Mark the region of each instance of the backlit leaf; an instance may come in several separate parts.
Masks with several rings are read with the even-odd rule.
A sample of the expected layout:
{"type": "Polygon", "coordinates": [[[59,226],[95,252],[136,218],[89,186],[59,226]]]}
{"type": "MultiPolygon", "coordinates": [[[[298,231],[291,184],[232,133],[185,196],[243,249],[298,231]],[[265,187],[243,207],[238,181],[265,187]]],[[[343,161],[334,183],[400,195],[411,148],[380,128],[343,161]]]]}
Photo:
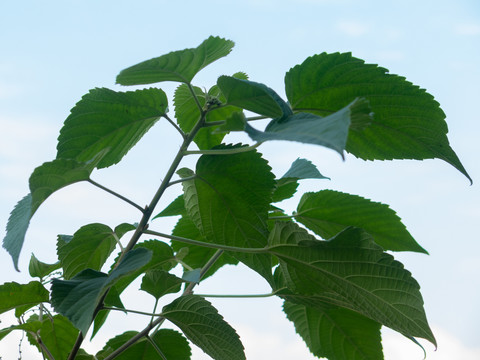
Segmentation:
{"type": "Polygon", "coordinates": [[[50,264],[44,263],[40,261],[35,257],[33,253],[32,253],[29,264],[29,272],[30,276],[35,277],[42,279],[46,276],[50,274],[52,272],[60,268],[61,266],[60,262],[58,260],[56,263],[50,264]]]}
{"type": "Polygon", "coordinates": [[[165,271],[161,270],[151,270],[146,272],[142,279],[142,281],[140,289],[148,293],[156,298],[157,300],[166,294],[179,292],[183,280],[165,271]]]}
{"type": "Polygon", "coordinates": [[[27,284],[19,284],[15,282],[8,282],[0,285],[0,314],[20,306],[34,306],[40,303],[49,301],[49,294],[47,289],[38,281],[32,281],[27,284]]]}
{"type": "Polygon", "coordinates": [[[246,359],[245,356],[243,346],[235,330],[230,326],[210,303],[201,297],[193,295],[187,295],[179,298],[163,308],[162,315],[181,329],[190,341],[199,347],[215,360],[239,360],[246,359]]]}
{"type": "Polygon", "coordinates": [[[74,159],[81,162],[91,160],[97,153],[108,150],[108,152],[95,167],[104,168],[118,163],[126,154],[156,122],[159,118],[167,112],[167,97],[162,90],[153,88],[126,92],[117,92],[104,88],[98,88],[91,90],[75,105],[60,132],[57,147],[57,158],[74,159]]]}
{"type": "Polygon", "coordinates": [[[133,85],[148,84],[166,81],[172,81],[190,83],[194,76],[202,69],[211,63],[229,54],[234,45],[234,42],[221,38],[211,36],[197,47],[178,51],[171,52],[165,55],[142,62],[121,71],[116,80],[118,84],[125,85],[133,85]]]}
{"type": "Polygon", "coordinates": [[[354,57],[349,53],[337,53],[329,54],[324,53],[307,58],[303,63],[292,68],[285,76],[285,84],[287,97],[293,109],[297,111],[307,111],[323,116],[334,113],[353,101],[356,97],[366,97],[375,116],[368,127],[351,127],[349,134],[346,150],[356,156],[365,160],[410,159],[421,159],[440,158],[451,164],[471,180],[463,166],[450,146],[446,135],[448,131],[444,114],[439,105],[429,93],[399,76],[391,74],[385,69],[372,64],[365,64],[363,60],[354,57]]]}

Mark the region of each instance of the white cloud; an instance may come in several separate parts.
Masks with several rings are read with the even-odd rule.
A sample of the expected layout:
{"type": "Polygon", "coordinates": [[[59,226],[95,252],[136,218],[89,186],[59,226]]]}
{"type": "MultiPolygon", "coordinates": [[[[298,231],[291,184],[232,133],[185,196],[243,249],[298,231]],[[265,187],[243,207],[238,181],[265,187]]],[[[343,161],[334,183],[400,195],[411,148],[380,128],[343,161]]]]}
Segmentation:
{"type": "Polygon", "coordinates": [[[364,35],[369,32],[369,26],[366,24],[357,21],[343,20],[341,21],[340,21],[336,24],[336,28],[341,32],[349,36],[354,37],[359,37],[364,35]]]}
{"type": "Polygon", "coordinates": [[[480,35],[480,24],[470,23],[463,23],[465,24],[460,24],[456,26],[455,31],[455,33],[459,35],[472,36],[480,35]]]}

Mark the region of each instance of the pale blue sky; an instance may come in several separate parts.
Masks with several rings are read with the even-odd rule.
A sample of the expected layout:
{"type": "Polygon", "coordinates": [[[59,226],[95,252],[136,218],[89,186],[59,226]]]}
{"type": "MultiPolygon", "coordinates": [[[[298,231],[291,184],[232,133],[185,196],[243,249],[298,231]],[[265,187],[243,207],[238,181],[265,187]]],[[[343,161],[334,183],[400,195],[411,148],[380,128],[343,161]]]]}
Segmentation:
{"type": "MultiPolygon", "coordinates": [[[[439,348],[436,353],[427,343],[427,359],[476,359],[480,357],[480,310],[480,247],[477,226],[480,222],[479,192],[480,170],[478,159],[480,126],[477,106],[480,96],[480,3],[476,0],[438,1],[259,0],[229,1],[93,1],[1,1],[0,6],[0,161],[0,224],[3,228],[15,203],[28,192],[28,177],[35,167],[54,158],[58,131],[73,105],[92,87],[119,88],[114,85],[115,75],[123,68],[170,51],[196,46],[211,34],[235,40],[236,46],[230,55],[207,68],[194,79],[195,85],[209,87],[221,75],[245,70],[253,81],[263,82],[283,94],[283,76],[288,69],[315,53],[352,51],[353,55],[378,64],[426,89],[439,101],[447,116],[450,143],[475,182],[473,186],[454,168],[439,160],[424,161],[364,162],[348,156],[345,163],[333,152],[315,147],[276,142],[260,147],[277,175],[282,175],[297,156],[307,157],[315,163],[322,173],[332,178],[329,182],[305,181],[300,190],[311,191],[327,188],[348,192],[389,204],[399,215],[417,240],[431,255],[395,254],[420,282],[430,323],[438,338],[439,348]]],[[[1,281],[29,282],[27,267],[31,251],[44,261],[54,261],[56,233],[72,233],[79,227],[90,222],[103,222],[112,226],[124,221],[138,222],[138,213],[86,185],[79,184],[56,194],[43,205],[33,219],[20,260],[21,273],[16,273],[6,252],[0,251],[1,281]]],[[[293,342],[293,327],[281,314],[279,301],[249,300],[244,306],[232,299],[213,302],[245,339],[249,360],[266,359],[265,349],[277,349],[279,359],[311,359],[301,345],[293,342]]],[[[147,203],[173,152],[177,149],[176,134],[165,124],[159,123],[120,165],[95,173],[93,177],[143,203],[147,203]]],[[[262,292],[267,289],[262,282],[251,280],[251,273],[231,268],[198,290],[202,292],[262,292]]],[[[422,359],[422,353],[400,336],[387,333],[385,337],[386,359],[401,360],[422,359]],[[399,347],[404,353],[394,354],[399,347]]],[[[12,341],[6,345],[0,342],[0,354],[5,360],[16,359],[16,337],[10,334],[12,341]]],[[[159,84],[170,95],[175,84],[159,84]]],[[[173,190],[162,205],[177,194],[173,190]]],[[[296,205],[293,200],[286,205],[291,209],[296,205]]]]}

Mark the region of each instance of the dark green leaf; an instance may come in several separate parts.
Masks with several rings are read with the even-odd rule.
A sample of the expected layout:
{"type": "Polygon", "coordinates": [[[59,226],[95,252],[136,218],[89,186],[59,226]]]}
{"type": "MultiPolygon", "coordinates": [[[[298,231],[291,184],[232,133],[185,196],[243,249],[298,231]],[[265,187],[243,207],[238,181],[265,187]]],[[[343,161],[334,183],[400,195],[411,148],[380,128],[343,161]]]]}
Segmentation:
{"type": "Polygon", "coordinates": [[[349,228],[328,241],[319,241],[291,222],[277,222],[275,229],[271,232],[269,240],[271,253],[280,259],[280,265],[285,277],[290,293],[285,293],[283,297],[287,300],[309,306],[315,300],[355,311],[379,323],[389,327],[409,337],[420,337],[436,343],[425,316],[422,299],[418,284],[400,262],[394,260],[392,256],[386,253],[361,229],[349,228]]]}
{"type": "MultiPolygon", "coordinates": [[[[115,307],[121,309],[125,308],[120,298],[120,295],[118,291],[116,286],[110,287],[110,289],[104,301],[104,305],[107,307],[115,307]]],[[[91,338],[92,340],[104,324],[111,310],[101,310],[95,317],[93,325],[93,329],[92,331],[91,338]]]]}
{"type": "Polygon", "coordinates": [[[33,281],[27,284],[19,284],[15,282],[10,282],[0,285],[0,314],[18,307],[29,305],[34,306],[40,303],[49,301],[49,293],[41,283],[37,281],[33,281]]]}
{"type": "Polygon", "coordinates": [[[363,229],[371,235],[376,243],[382,246],[384,250],[403,251],[411,251],[427,253],[413,238],[394,211],[390,209],[387,205],[371,201],[362,197],[345,193],[329,190],[325,190],[314,193],[305,193],[300,201],[294,218],[325,239],[332,237],[349,226],[355,226],[363,229]]]}
{"type": "Polygon", "coordinates": [[[55,359],[66,359],[71,351],[73,346],[75,343],[78,336],[78,331],[71,323],[68,319],[60,315],[54,315],[53,319],[47,318],[43,320],[39,335],[42,341],[52,354],[55,359]]]}
{"type": "Polygon", "coordinates": [[[112,229],[106,225],[95,223],[81,227],[74,235],[72,239],[67,242],[61,237],[58,238],[57,245],[57,254],[63,268],[64,279],[69,279],[81,271],[89,268],[95,270],[100,270],[109,256],[115,248],[116,242],[115,235],[112,229]]]}
{"type": "Polygon", "coordinates": [[[162,90],[153,88],[127,92],[117,92],[104,88],[98,88],[92,90],[81,99],[71,111],[70,115],[66,120],[58,138],[57,153],[57,158],[74,159],[78,161],[88,161],[102,151],[109,151],[95,167],[104,168],[118,163],[123,157],[141,138],[167,110],[167,97],[162,90]]]}
{"type": "Polygon", "coordinates": [[[194,76],[202,69],[211,63],[229,54],[234,45],[234,42],[217,37],[211,36],[196,48],[175,51],[162,56],[145,61],[128,68],[121,71],[116,80],[118,84],[125,85],[134,85],[147,84],[166,81],[175,81],[179,82],[190,83],[194,76]]]}
{"type": "Polygon", "coordinates": [[[322,308],[318,307],[314,308],[303,305],[290,303],[286,301],[283,308],[289,320],[294,323],[296,331],[303,339],[313,354],[318,357],[324,357],[330,360],[383,360],[380,331],[380,324],[348,309],[326,305],[322,308]]]}
{"type": "Polygon", "coordinates": [[[18,264],[19,255],[24,242],[26,231],[27,231],[32,214],[32,197],[30,193],[17,203],[17,204],[10,214],[6,228],[6,234],[3,240],[3,247],[11,256],[16,270],[19,271],[18,264]]]}
{"type": "Polygon", "coordinates": [[[374,116],[370,126],[363,129],[353,126],[350,130],[346,150],[356,156],[366,160],[381,159],[417,159],[440,158],[451,164],[471,180],[469,176],[449,144],[447,137],[448,128],[444,120],[445,115],[433,97],[424,90],[396,75],[388,74],[387,70],[372,64],[365,64],[363,60],[352,57],[350,53],[338,54],[329,54],[323,53],[306,59],[302,64],[294,67],[286,74],[285,81],[287,98],[294,110],[312,112],[324,116],[335,112],[351,102],[357,97],[364,97],[369,100],[374,116]]]}
{"type": "MultiPolygon", "coordinates": [[[[262,247],[266,246],[268,212],[274,185],[274,179],[267,162],[255,150],[231,155],[202,155],[197,163],[195,179],[183,182],[185,205],[188,214],[206,241],[213,243],[239,247],[262,247]]],[[[268,280],[271,276],[271,262],[268,254],[252,255],[237,253],[232,255],[260,273],[268,280]]],[[[215,149],[233,149],[233,146],[223,146],[215,149]]]]}
{"type": "Polygon", "coordinates": [[[179,292],[182,284],[183,280],[165,271],[161,270],[150,270],[143,276],[141,285],[140,289],[154,296],[157,300],[166,294],[179,292]]]}
{"type": "Polygon", "coordinates": [[[213,132],[216,133],[227,133],[231,131],[244,131],[246,124],[247,120],[243,112],[238,111],[230,114],[224,118],[225,122],[224,124],[218,126],[213,132]]]}
{"type": "MultiPolygon", "coordinates": [[[[187,254],[182,258],[182,262],[186,264],[191,268],[203,268],[211,257],[216,253],[215,249],[188,244],[186,244],[172,240],[172,248],[178,252],[184,249],[188,250],[187,254]]],[[[187,216],[183,216],[177,223],[172,233],[172,235],[191,239],[201,241],[207,242],[204,236],[201,235],[200,232],[191,219],[187,216]]],[[[226,252],[224,252],[208,271],[203,275],[202,280],[212,275],[220,268],[225,265],[230,264],[234,265],[238,264],[238,260],[234,258],[226,252]]]]}
{"type": "Polygon", "coordinates": [[[277,94],[271,89],[264,84],[236,78],[232,76],[220,76],[217,81],[217,85],[225,97],[228,105],[233,105],[268,117],[282,119],[293,114],[289,105],[277,94]]]}
{"type": "MultiPolygon", "coordinates": [[[[159,329],[151,338],[162,352],[166,359],[171,360],[189,360],[191,356],[191,351],[187,340],[179,332],[169,329],[159,329]]],[[[162,358],[147,339],[143,338],[114,358],[120,360],[161,360],[162,358]]],[[[101,351],[96,356],[98,360],[102,360],[129,340],[134,336],[137,335],[137,331],[129,331],[110,339],[101,351]]]]}
{"type": "Polygon", "coordinates": [[[153,217],[153,219],[159,218],[160,217],[173,216],[182,215],[186,214],[183,195],[180,195],[171,203],[163,210],[160,213],[153,217]]]}
{"type": "Polygon", "coordinates": [[[47,264],[40,261],[32,254],[30,259],[29,266],[29,272],[30,276],[35,277],[42,279],[46,276],[50,274],[52,272],[60,268],[61,266],[60,262],[58,260],[56,263],[52,264],[47,264]]]}
{"type": "Polygon", "coordinates": [[[210,303],[201,297],[193,295],[186,295],[175,300],[170,304],[164,307],[162,313],[164,317],[180,328],[190,341],[201,348],[203,351],[216,360],[238,360],[246,359],[243,346],[235,330],[230,326],[210,303]]]}
{"type": "Polygon", "coordinates": [[[83,271],[70,280],[59,280],[55,279],[52,281],[51,298],[52,305],[57,312],[67,317],[73,324],[77,328],[85,335],[93,319],[94,311],[107,288],[113,286],[120,278],[124,277],[145,265],[151,260],[152,253],[146,249],[139,248],[128,252],[118,266],[108,275],[94,270],[88,269],[83,271]]]}
{"type": "Polygon", "coordinates": [[[348,134],[352,119],[360,113],[366,116],[369,112],[369,108],[365,106],[366,99],[356,99],[346,106],[339,110],[325,117],[321,117],[312,113],[302,112],[291,115],[285,118],[275,119],[269,123],[264,132],[255,129],[247,123],[245,130],[252,139],[258,142],[263,142],[271,140],[285,140],[311,144],[320,145],[335,150],[343,157],[343,152],[346,145],[348,134]]]}

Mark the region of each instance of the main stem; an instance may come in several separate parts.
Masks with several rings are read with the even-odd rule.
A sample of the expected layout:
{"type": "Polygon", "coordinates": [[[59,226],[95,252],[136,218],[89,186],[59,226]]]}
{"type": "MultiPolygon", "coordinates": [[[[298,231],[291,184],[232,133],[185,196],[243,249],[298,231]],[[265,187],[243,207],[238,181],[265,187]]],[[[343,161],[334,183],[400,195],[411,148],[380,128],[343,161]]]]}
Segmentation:
{"type": "MultiPolygon", "coordinates": [[[[197,102],[200,112],[200,117],[196,124],[189,134],[185,138],[171,165],[157,191],[148,206],[143,211],[143,215],[131,239],[125,248],[125,251],[121,254],[117,264],[118,265],[126,254],[131,251],[147,228],[148,228],[148,223],[156,206],[170,183],[171,179],[190,145],[198,131],[204,126],[206,118],[207,111],[201,108],[190,84],[187,84],[191,90],[193,95],[197,102]]],[[[67,360],[74,360],[85,337],[80,332],[69,356],[67,360]]],[[[102,308],[104,299],[108,293],[109,289],[104,293],[94,313],[93,319],[102,308]]],[[[153,328],[149,326],[146,335],[153,328]]],[[[155,320],[152,324],[159,324],[155,320]]]]}

